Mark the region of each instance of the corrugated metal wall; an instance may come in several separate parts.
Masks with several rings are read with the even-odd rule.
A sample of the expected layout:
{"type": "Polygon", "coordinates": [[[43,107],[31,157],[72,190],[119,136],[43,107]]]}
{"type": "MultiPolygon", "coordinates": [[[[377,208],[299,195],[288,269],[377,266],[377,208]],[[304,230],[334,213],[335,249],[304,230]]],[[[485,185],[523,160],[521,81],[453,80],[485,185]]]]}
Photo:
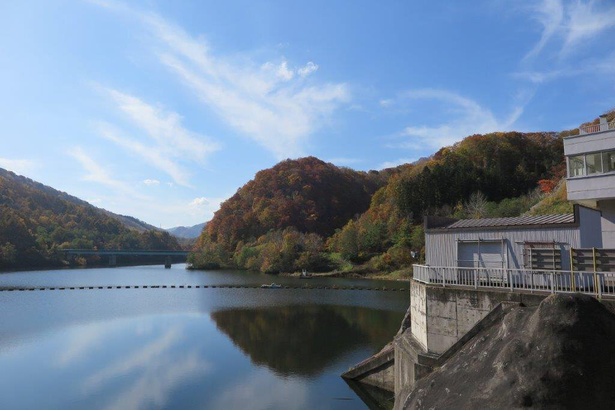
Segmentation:
{"type": "Polygon", "coordinates": [[[524,242],[539,242],[550,243],[555,242],[557,247],[561,250],[562,258],[562,269],[569,269],[570,265],[569,248],[580,248],[580,231],[578,227],[569,227],[567,228],[539,228],[493,229],[458,231],[433,232],[427,231],[425,236],[426,264],[434,266],[447,266],[452,267],[457,266],[458,241],[497,240],[504,239],[504,268],[523,268],[523,258],[524,242]]]}

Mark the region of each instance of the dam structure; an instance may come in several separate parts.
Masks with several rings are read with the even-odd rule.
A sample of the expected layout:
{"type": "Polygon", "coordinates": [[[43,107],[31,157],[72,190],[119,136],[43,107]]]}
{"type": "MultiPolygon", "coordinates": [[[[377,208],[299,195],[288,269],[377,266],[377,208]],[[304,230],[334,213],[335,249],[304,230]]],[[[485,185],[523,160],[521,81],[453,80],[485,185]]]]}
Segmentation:
{"type": "Polygon", "coordinates": [[[572,214],[460,220],[427,216],[424,221],[425,237],[425,264],[413,264],[413,277],[410,281],[410,306],[403,325],[391,344],[377,354],[349,370],[343,377],[353,381],[378,387],[395,394],[395,408],[405,408],[403,402],[419,380],[443,365],[469,341],[482,331],[501,321],[507,311],[516,306],[538,306],[548,295],[583,293],[601,300],[615,299],[615,122],[608,122],[606,115],[600,116],[599,123],[580,128],[579,135],[563,138],[567,167],[568,198],[575,206],[572,214]]]}

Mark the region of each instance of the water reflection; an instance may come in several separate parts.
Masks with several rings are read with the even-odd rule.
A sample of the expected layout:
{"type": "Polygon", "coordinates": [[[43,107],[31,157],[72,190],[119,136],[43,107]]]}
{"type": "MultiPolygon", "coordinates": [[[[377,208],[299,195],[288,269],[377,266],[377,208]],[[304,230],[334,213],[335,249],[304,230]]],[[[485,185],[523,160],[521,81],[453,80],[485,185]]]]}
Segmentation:
{"type": "Polygon", "coordinates": [[[213,312],[211,316],[219,330],[229,336],[235,345],[248,355],[254,364],[266,366],[282,376],[294,375],[309,376],[316,375],[348,353],[362,346],[369,346],[375,351],[382,347],[391,336],[386,330],[395,329],[397,318],[387,312],[359,307],[333,306],[289,306],[285,307],[267,307],[252,309],[232,309],[213,312]]]}
{"type": "MultiPolygon", "coordinates": [[[[0,292],[0,409],[157,409],[362,409],[366,406],[339,376],[342,372],[380,349],[395,334],[407,305],[407,294],[363,291],[309,290],[213,289],[131,289],[13,292],[0,292]]],[[[234,273],[201,273],[135,267],[125,270],[62,270],[45,273],[13,273],[0,279],[0,285],[28,284],[32,286],[51,284],[70,286],[88,284],[202,284],[255,282],[251,277],[234,273]]]]}

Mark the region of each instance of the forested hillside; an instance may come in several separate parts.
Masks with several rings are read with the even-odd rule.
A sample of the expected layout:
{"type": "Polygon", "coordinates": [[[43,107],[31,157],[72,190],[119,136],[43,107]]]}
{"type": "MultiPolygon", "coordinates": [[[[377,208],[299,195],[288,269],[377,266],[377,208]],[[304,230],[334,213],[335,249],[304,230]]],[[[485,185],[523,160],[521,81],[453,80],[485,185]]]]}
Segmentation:
{"type": "Polygon", "coordinates": [[[516,216],[526,212],[557,186],[565,171],[562,139],[560,133],[530,133],[509,132],[470,136],[453,146],[441,149],[430,158],[382,172],[362,173],[336,167],[313,158],[285,161],[268,170],[261,171],[220,208],[199,239],[191,259],[194,267],[232,267],[269,272],[288,272],[306,269],[314,271],[345,270],[391,271],[409,266],[421,258],[424,238],[422,220],[424,215],[431,214],[466,218],[516,216]]]}
{"type": "Polygon", "coordinates": [[[197,252],[191,257],[195,267],[219,266],[231,266],[268,272],[291,271],[305,266],[317,269],[328,269],[328,263],[320,256],[324,246],[323,239],[331,235],[349,221],[367,210],[373,193],[386,183],[389,172],[358,172],[344,168],[340,168],[312,157],[295,160],[286,160],[272,168],[261,171],[232,197],[224,203],[207,226],[197,242],[197,252]]]}
{"type": "MultiPolygon", "coordinates": [[[[111,249],[180,249],[177,241],[168,233],[156,230],[147,230],[145,224],[135,219],[126,217],[135,228],[129,228],[118,218],[106,211],[97,208],[84,201],[3,169],[0,169],[0,269],[28,268],[62,266],[68,263],[63,260],[62,248],[111,249]]],[[[77,263],[84,264],[88,262],[84,259],[79,259],[77,263]]]]}

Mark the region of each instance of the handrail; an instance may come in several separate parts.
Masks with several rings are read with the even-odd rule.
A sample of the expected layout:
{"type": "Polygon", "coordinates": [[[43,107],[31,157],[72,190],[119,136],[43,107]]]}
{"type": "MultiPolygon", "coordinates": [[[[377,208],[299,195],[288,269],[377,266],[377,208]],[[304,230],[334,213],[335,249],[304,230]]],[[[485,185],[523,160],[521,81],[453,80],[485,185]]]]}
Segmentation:
{"type": "Polygon", "coordinates": [[[454,286],[478,289],[483,288],[497,288],[509,291],[564,293],[570,293],[579,292],[596,296],[600,298],[604,296],[615,296],[615,272],[576,271],[566,270],[548,270],[472,267],[440,267],[414,264],[413,269],[413,277],[415,281],[446,287],[454,286]]]}
{"type": "Polygon", "coordinates": [[[582,126],[579,127],[579,133],[582,134],[590,134],[597,133],[602,131],[606,131],[615,129],[615,121],[612,122],[600,124],[593,124],[582,126]]]}

